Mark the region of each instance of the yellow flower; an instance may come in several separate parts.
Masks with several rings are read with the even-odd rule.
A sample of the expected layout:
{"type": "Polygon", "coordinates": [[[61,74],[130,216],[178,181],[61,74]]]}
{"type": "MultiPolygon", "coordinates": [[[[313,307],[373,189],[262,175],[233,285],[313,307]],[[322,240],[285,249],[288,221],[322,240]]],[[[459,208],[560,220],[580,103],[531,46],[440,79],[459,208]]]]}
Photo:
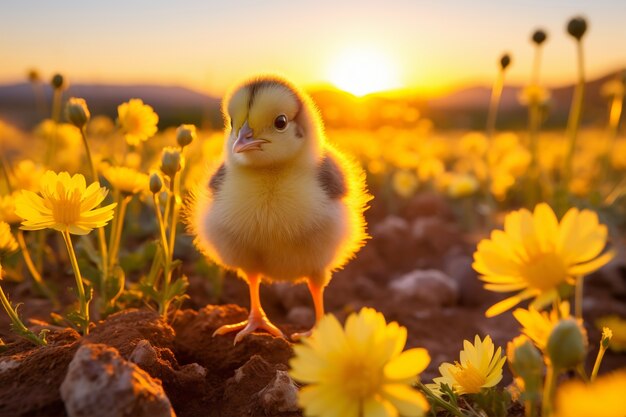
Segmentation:
{"type": "Polygon", "coordinates": [[[334,316],[326,315],[314,330],[312,336],[303,340],[303,344],[294,346],[295,357],[290,361],[291,377],[308,385],[301,389],[299,400],[306,416],[328,417],[333,416],[350,417],[399,416],[421,416],[428,407],[428,403],[421,393],[411,388],[411,384],[417,380],[418,374],[424,370],[431,359],[425,349],[415,348],[402,352],[406,342],[407,330],[395,322],[387,324],[383,315],[370,308],[363,308],[359,313],[348,316],[344,330],[334,316]]]}
{"type": "Polygon", "coordinates": [[[135,194],[148,189],[148,175],[127,167],[116,167],[108,166],[103,169],[103,175],[111,185],[115,189],[128,194],[135,194]]]}
{"type": "Polygon", "coordinates": [[[18,249],[18,245],[16,241],[11,232],[9,224],[8,224],[0,220],[0,259],[4,255],[14,252],[18,249]]]}
{"type": "Polygon", "coordinates": [[[607,228],[599,223],[597,214],[589,210],[570,209],[559,223],[552,209],[545,203],[538,204],[533,213],[525,209],[518,210],[507,214],[504,224],[504,231],[498,230],[493,231],[490,238],[479,242],[474,258],[473,268],[481,275],[480,279],[486,282],[485,288],[492,291],[501,292],[520,291],[519,293],[492,306],[486,312],[487,317],[495,316],[511,308],[523,300],[536,297],[531,306],[539,309],[552,301],[558,294],[559,287],[565,285],[574,285],[576,277],[588,274],[598,269],[610,261],[614,255],[613,250],[600,255],[607,242],[607,228]]]}
{"type": "Polygon", "coordinates": [[[555,402],[555,417],[622,417],[626,416],[626,401],[624,401],[624,394],[626,391],[626,370],[622,369],[599,377],[594,382],[587,384],[581,381],[573,381],[565,383],[558,389],[555,402]]]}
{"type": "Polygon", "coordinates": [[[474,176],[467,174],[455,174],[452,175],[448,184],[447,191],[449,196],[453,198],[459,198],[468,196],[474,194],[478,188],[478,182],[474,176]]]}
{"type": "Polygon", "coordinates": [[[448,384],[458,395],[479,393],[484,388],[494,387],[502,378],[502,368],[507,358],[502,356],[500,347],[494,352],[495,347],[490,336],[486,336],[482,342],[477,334],[473,344],[467,340],[464,340],[464,348],[460,353],[460,361],[453,364],[445,362],[439,367],[441,377],[434,378],[433,384],[427,384],[427,386],[436,393],[440,392],[439,388],[440,384],[448,384]]]}
{"type": "Polygon", "coordinates": [[[92,183],[87,188],[85,179],[80,173],[71,177],[66,171],[57,175],[54,171],[47,171],[42,178],[41,196],[30,191],[23,190],[16,200],[16,214],[24,219],[21,228],[25,230],[38,230],[48,228],[63,232],[67,231],[72,234],[85,235],[95,228],[103,227],[112,219],[115,203],[99,208],[95,208],[104,200],[108,191],[97,182],[92,183]]]}
{"type": "Polygon", "coordinates": [[[547,104],[551,97],[550,91],[540,86],[533,85],[525,87],[519,94],[518,97],[519,102],[524,105],[529,106],[535,105],[539,106],[547,104]]]}
{"type": "Polygon", "coordinates": [[[459,143],[459,149],[461,158],[465,158],[469,156],[477,156],[479,157],[485,154],[489,146],[486,136],[482,133],[478,132],[471,132],[462,136],[459,143]]]}
{"type": "Polygon", "coordinates": [[[428,158],[421,161],[418,166],[418,176],[421,181],[427,181],[432,178],[437,178],[445,172],[445,166],[443,162],[439,159],[435,158],[428,158]]]}
{"type": "Polygon", "coordinates": [[[596,322],[599,329],[604,327],[609,328],[612,333],[612,337],[610,338],[609,347],[611,350],[619,352],[626,352],[626,320],[614,315],[603,317],[596,322]]]}
{"type": "Polygon", "coordinates": [[[553,330],[554,326],[558,323],[561,318],[568,318],[570,315],[570,306],[568,302],[562,302],[559,307],[559,311],[553,310],[549,312],[540,312],[531,307],[527,310],[519,308],[514,311],[513,315],[519,323],[523,326],[522,333],[532,340],[541,350],[545,350],[548,338],[553,330]]]}
{"type": "Polygon", "coordinates": [[[15,201],[17,193],[12,194],[3,196],[0,196],[0,221],[2,221],[11,224],[20,222],[21,218],[15,213],[15,201]]]}
{"type": "Polygon", "coordinates": [[[146,140],[153,136],[157,131],[158,116],[154,111],[152,107],[143,103],[142,99],[132,99],[118,106],[118,122],[125,136],[126,140],[129,145],[136,146],[141,142],[146,140]]]}
{"type": "Polygon", "coordinates": [[[400,170],[395,172],[392,179],[393,187],[397,194],[405,198],[412,196],[417,188],[418,184],[418,180],[416,175],[409,171],[404,170],[400,170]]]}
{"type": "Polygon", "coordinates": [[[13,171],[14,188],[19,190],[23,189],[35,192],[39,192],[42,177],[45,171],[40,165],[36,165],[32,160],[26,159],[16,163],[13,171]]]}

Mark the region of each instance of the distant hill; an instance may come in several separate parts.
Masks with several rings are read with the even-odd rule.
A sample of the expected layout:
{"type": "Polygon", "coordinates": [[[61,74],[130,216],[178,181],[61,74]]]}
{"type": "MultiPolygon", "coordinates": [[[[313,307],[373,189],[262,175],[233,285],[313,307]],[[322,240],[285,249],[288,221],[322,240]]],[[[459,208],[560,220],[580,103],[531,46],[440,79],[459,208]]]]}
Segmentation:
{"type": "MultiPolygon", "coordinates": [[[[342,91],[326,88],[309,91],[318,106],[328,127],[344,127],[373,128],[385,125],[412,126],[420,116],[431,119],[438,128],[450,128],[483,129],[491,93],[490,87],[471,86],[437,98],[427,99],[411,94],[375,94],[361,98],[342,91]]],[[[131,98],[140,98],[154,107],[160,117],[160,127],[174,126],[183,123],[193,123],[206,127],[221,128],[220,99],[184,87],[155,85],[122,85],[76,84],[63,93],[65,98],[73,96],[85,98],[93,115],[105,114],[113,118],[116,116],[117,106],[131,98]]],[[[24,128],[32,127],[43,117],[35,111],[35,92],[29,83],[0,86],[0,117],[24,128]]],[[[600,93],[602,85],[614,76],[615,72],[591,81],[586,84],[584,120],[586,124],[604,124],[607,116],[607,100],[600,93]]],[[[526,126],[527,110],[518,102],[521,86],[505,86],[498,121],[498,127],[514,129],[526,126]]],[[[551,89],[551,100],[549,114],[544,124],[548,127],[561,127],[565,125],[574,89],[573,84],[551,89]]],[[[52,91],[48,85],[43,87],[47,104],[51,99],[52,91]]]]}
{"type": "MultiPolygon", "coordinates": [[[[123,85],[77,84],[72,86],[63,94],[64,98],[73,97],[81,97],[86,100],[93,115],[102,114],[115,118],[118,105],[132,98],[140,98],[146,103],[151,105],[160,116],[160,128],[181,123],[194,123],[199,125],[203,120],[216,127],[222,127],[222,122],[219,108],[220,99],[186,88],[175,86],[149,85],[123,85]]],[[[37,114],[35,93],[30,82],[10,85],[0,86],[0,116],[22,127],[30,127],[41,119],[41,115],[37,114]]],[[[47,104],[51,102],[52,92],[51,88],[46,85],[43,89],[47,104]]]]}
{"type": "MultiPolygon", "coordinates": [[[[491,95],[491,88],[483,87],[469,87],[454,92],[448,95],[429,100],[423,110],[424,114],[428,115],[438,127],[450,127],[483,128],[485,122],[491,95]]],[[[607,99],[601,95],[602,85],[613,78],[619,70],[587,82],[585,88],[583,124],[606,124],[607,112],[607,99]]],[[[503,90],[498,121],[501,126],[509,128],[522,128],[526,126],[527,108],[521,105],[518,99],[523,88],[519,86],[506,86],[503,90]]],[[[549,88],[551,96],[548,115],[544,123],[545,127],[559,127],[565,125],[568,116],[574,89],[573,84],[554,88],[549,88]]]]}

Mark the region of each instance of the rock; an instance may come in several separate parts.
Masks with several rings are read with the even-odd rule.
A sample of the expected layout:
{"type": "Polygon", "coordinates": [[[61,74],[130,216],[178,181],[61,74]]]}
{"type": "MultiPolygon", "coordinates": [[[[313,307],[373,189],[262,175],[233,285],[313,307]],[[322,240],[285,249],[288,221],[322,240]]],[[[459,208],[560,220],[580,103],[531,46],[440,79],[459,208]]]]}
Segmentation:
{"type": "Polygon", "coordinates": [[[152,346],[148,340],[145,339],[138,342],[134,349],[129,356],[128,360],[137,364],[144,369],[152,366],[157,362],[158,356],[157,352],[152,346]]]}
{"type": "Polygon", "coordinates": [[[443,255],[456,245],[461,244],[463,237],[456,223],[450,221],[439,217],[429,217],[425,218],[418,218],[413,221],[411,225],[411,237],[419,247],[424,247],[427,253],[422,253],[422,250],[418,251],[418,256],[425,257],[434,257],[440,260],[443,255]]]}
{"type": "Polygon", "coordinates": [[[446,200],[441,194],[430,192],[426,192],[415,195],[402,210],[403,217],[412,220],[417,218],[434,217],[439,217],[451,220],[454,219],[454,216],[448,202],[446,200]]]}
{"type": "Polygon", "coordinates": [[[446,258],[444,271],[458,284],[460,297],[459,301],[461,305],[470,306],[481,306],[493,304],[501,299],[501,294],[483,289],[483,282],[479,280],[477,274],[472,267],[472,257],[465,255],[454,255],[446,258]]]}
{"type": "Polygon", "coordinates": [[[154,379],[146,372],[133,363],[124,360],[116,349],[100,344],[84,344],[76,353],[69,365],[67,374],[61,386],[60,391],[67,412],[70,417],[169,417],[175,416],[168,398],[163,390],[160,381],[154,379]]]}
{"type": "Polygon", "coordinates": [[[21,363],[15,360],[9,359],[10,360],[6,360],[0,361],[0,374],[13,369],[19,367],[20,364],[21,363]]]}
{"type": "Polygon", "coordinates": [[[280,304],[288,311],[292,310],[294,308],[302,306],[312,306],[311,296],[306,284],[303,283],[295,285],[287,282],[279,282],[272,285],[271,288],[275,294],[280,304]]]}
{"type": "Polygon", "coordinates": [[[289,375],[287,371],[281,370],[277,370],[273,379],[257,394],[259,406],[261,407],[264,415],[274,415],[279,413],[292,412],[296,412],[299,410],[298,403],[298,387],[289,375]]]}
{"type": "Polygon", "coordinates": [[[432,307],[442,307],[455,305],[458,299],[458,286],[456,282],[443,272],[438,270],[430,269],[428,270],[416,270],[402,276],[392,281],[389,286],[397,303],[407,303],[432,307]]]}
{"type": "MultiPolygon", "coordinates": [[[[260,399],[258,393],[268,386],[275,377],[277,370],[286,371],[287,367],[283,364],[272,364],[259,355],[253,355],[244,365],[234,371],[234,375],[226,381],[223,398],[223,402],[224,406],[220,414],[221,417],[237,417],[250,415],[250,410],[255,410],[262,408],[260,404],[260,399]]],[[[254,415],[262,414],[264,413],[254,413],[254,415]]]]}
{"type": "Polygon", "coordinates": [[[414,239],[411,237],[410,224],[403,218],[397,216],[389,215],[381,222],[372,228],[372,240],[371,244],[375,246],[379,254],[385,262],[388,267],[393,266],[394,270],[409,270],[415,267],[414,239]]]}
{"type": "Polygon", "coordinates": [[[315,314],[313,309],[309,307],[305,306],[297,306],[290,310],[287,316],[287,320],[292,324],[301,326],[306,327],[311,327],[315,322],[315,314]]]}

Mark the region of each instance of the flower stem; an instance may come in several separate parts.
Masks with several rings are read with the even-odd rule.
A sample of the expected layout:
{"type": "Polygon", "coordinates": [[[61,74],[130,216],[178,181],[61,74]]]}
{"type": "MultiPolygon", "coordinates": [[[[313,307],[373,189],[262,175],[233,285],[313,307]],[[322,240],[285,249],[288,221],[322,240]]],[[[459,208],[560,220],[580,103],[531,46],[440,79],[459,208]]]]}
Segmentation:
{"type": "Polygon", "coordinates": [[[426,395],[430,399],[436,404],[449,412],[455,416],[460,417],[468,417],[462,411],[440,398],[422,383],[418,381],[418,386],[426,395]]]}
{"type": "Polygon", "coordinates": [[[563,180],[564,187],[567,188],[573,173],[573,160],[576,148],[578,132],[581,120],[585,86],[584,59],[582,41],[578,39],[577,43],[578,71],[579,78],[576,86],[568,120],[567,131],[569,139],[569,146],[565,161],[563,180]]]}
{"type": "Polygon", "coordinates": [[[577,276],[575,286],[575,317],[580,320],[584,319],[583,318],[583,303],[584,281],[583,276],[577,276]]]}
{"type": "Polygon", "coordinates": [[[88,302],[85,293],[83,281],[76,256],[71,239],[70,233],[67,230],[62,232],[62,233],[70,259],[74,273],[77,289],[79,300],[81,317],[84,321],[81,326],[83,335],[87,335],[89,328],[89,315],[88,302]]]}
{"type": "Polygon", "coordinates": [[[556,384],[556,373],[553,365],[550,363],[547,364],[546,377],[545,377],[543,394],[542,403],[542,417],[550,417],[552,414],[552,400],[554,391],[556,384]]]}
{"type": "Polygon", "coordinates": [[[35,285],[39,291],[52,301],[54,308],[58,308],[59,304],[58,300],[54,294],[46,284],[43,279],[41,275],[38,271],[33,261],[28,248],[25,241],[24,234],[22,230],[18,230],[17,235],[17,241],[20,247],[23,258],[26,265],[34,281],[35,285]]]}
{"type": "MultiPolygon", "coordinates": [[[[106,282],[109,277],[109,256],[106,241],[105,229],[102,227],[97,229],[99,247],[101,256],[101,275],[100,290],[103,295],[106,293],[106,282]]],[[[81,135],[85,149],[87,159],[90,169],[93,182],[99,181],[98,173],[95,167],[86,134],[85,127],[80,129],[81,135]]]]}
{"type": "Polygon", "coordinates": [[[160,236],[164,253],[165,254],[169,253],[168,245],[168,241],[166,236],[165,227],[163,216],[160,209],[160,205],[158,199],[157,194],[153,194],[153,198],[155,210],[157,217],[159,225],[160,236]]]}
{"type": "MultiPolygon", "coordinates": [[[[16,311],[12,306],[9,301],[1,286],[0,287],[0,302],[5,310],[11,321],[13,330],[21,336],[32,342],[33,344],[43,346],[48,345],[45,339],[36,335],[26,327],[20,319],[16,311]]],[[[0,278],[1,280],[2,268],[0,264],[0,278]]]]}
{"type": "Polygon", "coordinates": [[[126,211],[130,198],[117,191],[116,194],[116,200],[117,204],[115,209],[114,220],[110,234],[109,247],[109,268],[112,269],[114,265],[118,264],[120,242],[126,211]]]}
{"type": "MultiPolygon", "coordinates": [[[[166,319],[170,301],[171,301],[168,296],[172,272],[171,264],[172,264],[175,242],[177,221],[179,212],[179,201],[180,199],[177,193],[179,186],[179,177],[175,173],[170,179],[170,189],[168,201],[169,205],[169,212],[166,211],[166,216],[168,213],[171,217],[168,225],[169,227],[169,240],[167,240],[167,245],[163,247],[166,250],[165,255],[164,276],[163,285],[161,293],[161,300],[159,306],[159,312],[166,319]]],[[[162,239],[165,238],[165,233],[163,229],[162,234],[162,239]]]]}
{"type": "Polygon", "coordinates": [[[592,372],[590,379],[592,383],[596,378],[599,371],[600,366],[602,362],[604,354],[606,350],[601,341],[600,346],[600,348],[597,355],[592,372]]]}

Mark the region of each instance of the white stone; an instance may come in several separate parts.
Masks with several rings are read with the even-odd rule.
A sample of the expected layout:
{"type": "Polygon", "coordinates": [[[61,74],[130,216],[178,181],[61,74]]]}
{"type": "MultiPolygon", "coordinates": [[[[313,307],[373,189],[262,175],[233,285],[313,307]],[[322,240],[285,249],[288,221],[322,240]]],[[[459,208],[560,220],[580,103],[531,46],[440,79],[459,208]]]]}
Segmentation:
{"type": "Polygon", "coordinates": [[[154,379],[147,373],[133,363],[124,360],[116,349],[100,344],[88,344],[79,348],[69,365],[67,374],[59,390],[69,417],[175,417],[170,402],[162,388],[160,381],[154,379]]]}

